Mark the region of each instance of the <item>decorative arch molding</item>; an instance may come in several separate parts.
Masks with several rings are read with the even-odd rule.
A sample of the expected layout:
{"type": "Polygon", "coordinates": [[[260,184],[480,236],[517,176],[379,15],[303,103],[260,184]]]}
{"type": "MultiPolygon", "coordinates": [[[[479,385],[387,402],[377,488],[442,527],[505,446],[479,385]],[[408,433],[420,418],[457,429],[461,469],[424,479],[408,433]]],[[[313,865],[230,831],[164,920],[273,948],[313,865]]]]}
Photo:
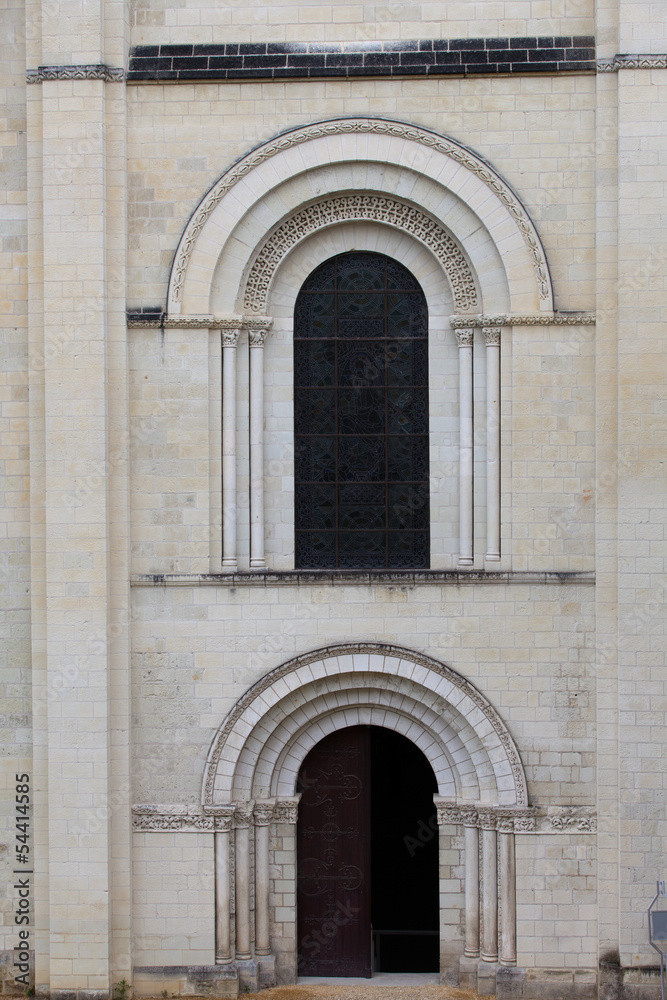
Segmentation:
{"type": "MultiPolygon", "coordinates": [[[[545,251],[531,218],[515,193],[492,167],[470,150],[455,141],[409,123],[373,118],[351,118],[316,123],[286,132],[255,149],[229,169],[202,199],[187,225],[176,252],[169,283],[167,311],[171,318],[184,311],[210,311],[203,303],[209,293],[221,240],[230,234],[243,212],[247,214],[278,184],[291,177],[328,165],[353,161],[392,162],[398,167],[428,178],[461,199],[487,231],[505,263],[511,291],[511,310],[551,311],[554,305],[545,251]]],[[[258,244],[247,248],[251,259],[258,244]]]]}
{"type": "Polygon", "coordinates": [[[399,729],[398,718],[409,720],[405,733],[422,747],[439,777],[441,792],[461,794],[469,802],[481,794],[487,805],[528,806],[525,774],[516,745],[499,715],[477,688],[446,665],[422,653],[382,643],[340,644],[314,651],[291,660],[267,674],[240,698],[214,737],[207,760],[202,789],[203,810],[234,801],[249,801],[253,795],[292,794],[300,764],[311,746],[334,728],[355,724],[351,719],[371,720],[376,708],[375,722],[399,729]]]}
{"type": "Polygon", "coordinates": [[[291,216],[272,233],[260,249],[253,262],[246,282],[243,301],[244,310],[251,314],[265,314],[268,309],[268,294],[272,279],[285,256],[296,244],[321,228],[342,222],[357,221],[373,221],[399,228],[413,236],[430,249],[439,260],[449,280],[457,313],[467,313],[478,307],[479,299],[475,281],[471,268],[460,246],[441,224],[411,204],[376,193],[358,193],[338,196],[307,206],[291,216]]]}

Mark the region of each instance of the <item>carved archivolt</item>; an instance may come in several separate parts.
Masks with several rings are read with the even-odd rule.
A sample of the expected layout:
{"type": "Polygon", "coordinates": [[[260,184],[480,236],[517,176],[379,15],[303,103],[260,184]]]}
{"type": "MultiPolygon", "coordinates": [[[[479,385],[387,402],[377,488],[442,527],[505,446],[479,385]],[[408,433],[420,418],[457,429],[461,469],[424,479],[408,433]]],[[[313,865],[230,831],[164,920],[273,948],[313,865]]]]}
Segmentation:
{"type": "Polygon", "coordinates": [[[316,139],[345,134],[380,134],[403,139],[432,149],[462,165],[486,185],[499,199],[509,212],[520,232],[529,253],[537,282],[540,299],[547,300],[551,295],[547,264],[538,234],[530,218],[512,190],[492,168],[468,149],[452,140],[409,124],[387,120],[362,118],[323,122],[283,134],[255,150],[227,171],[206,195],[195,211],[186,228],[177,249],[170,281],[168,311],[172,313],[174,304],[181,302],[187,265],[198,236],[213,211],[228,191],[239,181],[264,161],[291,148],[316,139]]]}
{"type": "MultiPolygon", "coordinates": [[[[373,670],[379,678],[386,669],[386,681],[377,681],[393,688],[400,687],[402,675],[395,675],[386,663],[403,662],[417,668],[425,668],[430,678],[419,681],[430,691],[436,691],[442,677],[455,693],[456,711],[485,746],[488,742],[497,763],[502,757],[511,774],[511,794],[517,806],[528,806],[525,775],[517,748],[502,721],[485,697],[468,681],[447,666],[423,654],[378,642],[333,646],[310,652],[286,663],[267,674],[243,695],[232,710],[213,740],[206,765],[202,793],[204,811],[213,804],[218,763],[227,746],[237,761],[250,731],[246,716],[254,718],[258,713],[266,719],[271,704],[286,697],[289,690],[300,687],[300,671],[312,679],[313,671],[331,672],[331,667],[343,660],[349,672],[349,662],[359,654],[375,654],[379,662],[373,670]],[[301,669],[313,665],[307,672],[301,669]],[[475,717],[468,720],[468,713],[475,717]]],[[[302,710],[305,717],[309,713],[305,705],[302,710]]],[[[358,676],[361,668],[356,667],[353,673],[358,676]]]]}
{"type": "Polygon", "coordinates": [[[244,309],[252,313],[264,313],[267,308],[267,297],[271,281],[279,265],[291,248],[310,234],[328,225],[348,221],[373,221],[387,224],[407,232],[431,249],[441,262],[450,282],[457,310],[465,312],[478,306],[478,295],[471,269],[460,247],[442,225],[413,206],[378,194],[354,194],[334,197],[306,207],[281,224],[262,246],[252,266],[247,280],[244,297],[244,309]]]}

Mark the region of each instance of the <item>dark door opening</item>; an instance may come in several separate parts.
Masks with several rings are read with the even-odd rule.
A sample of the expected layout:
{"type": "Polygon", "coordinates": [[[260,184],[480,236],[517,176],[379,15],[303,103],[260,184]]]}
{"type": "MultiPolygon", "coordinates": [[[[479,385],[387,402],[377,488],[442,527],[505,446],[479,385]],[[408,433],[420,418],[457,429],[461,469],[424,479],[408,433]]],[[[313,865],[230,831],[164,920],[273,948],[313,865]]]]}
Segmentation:
{"type": "Polygon", "coordinates": [[[391,730],[371,727],[371,913],[374,949],[374,970],[384,972],[437,972],[439,968],[438,830],[433,799],[437,787],[432,768],[420,750],[407,738],[391,730]]]}
{"type": "Polygon", "coordinates": [[[355,726],[331,734],[314,747],[303,762],[297,789],[302,793],[297,830],[297,903],[298,975],[307,976],[369,976],[374,972],[431,972],[439,970],[438,836],[433,798],[437,788],[433,771],[421,751],[404,736],[379,727],[355,726]]]}

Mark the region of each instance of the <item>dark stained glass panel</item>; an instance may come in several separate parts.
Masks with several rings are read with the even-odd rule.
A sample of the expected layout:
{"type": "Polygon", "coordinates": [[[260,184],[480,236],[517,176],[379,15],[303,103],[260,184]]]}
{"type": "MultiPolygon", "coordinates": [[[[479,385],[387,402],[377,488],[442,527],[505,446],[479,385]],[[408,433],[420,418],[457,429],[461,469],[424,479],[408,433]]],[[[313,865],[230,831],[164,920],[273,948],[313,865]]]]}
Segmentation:
{"type": "Polygon", "coordinates": [[[424,293],[408,269],[380,254],[357,252],[334,257],[317,268],[302,287],[295,308],[295,430],[296,568],[427,568],[429,564],[428,403],[428,316],[424,293]]]}

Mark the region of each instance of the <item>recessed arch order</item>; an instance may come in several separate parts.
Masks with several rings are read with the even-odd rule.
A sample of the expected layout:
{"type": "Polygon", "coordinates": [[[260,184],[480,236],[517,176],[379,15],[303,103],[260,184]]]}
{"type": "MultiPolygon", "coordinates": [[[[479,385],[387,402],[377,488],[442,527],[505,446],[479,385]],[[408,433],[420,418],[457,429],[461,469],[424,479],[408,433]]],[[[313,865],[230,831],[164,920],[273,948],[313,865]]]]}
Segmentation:
{"type": "Polygon", "coordinates": [[[309,750],[330,732],[356,724],[380,725],[404,734],[422,750],[434,770],[440,795],[456,801],[504,806],[527,806],[527,796],[524,770],[514,741],[494,708],[473,685],[450,668],[427,655],[377,642],[327,647],[293,659],[265,675],[238,701],[213,739],[206,764],[202,790],[203,808],[294,795],[299,768],[309,750]]]}
{"type": "Polygon", "coordinates": [[[271,313],[271,284],[285,258],[314,232],[349,221],[363,221],[400,231],[428,249],[450,286],[455,312],[464,314],[496,311],[552,312],[553,296],[545,251],[531,218],[514,191],[488,163],[458,142],[412,124],[375,118],[347,118],[311,124],[286,132],[256,148],[226,171],[199,203],[185,229],[176,252],[169,283],[167,309],[170,319],[182,315],[255,315],[271,313]]]}

